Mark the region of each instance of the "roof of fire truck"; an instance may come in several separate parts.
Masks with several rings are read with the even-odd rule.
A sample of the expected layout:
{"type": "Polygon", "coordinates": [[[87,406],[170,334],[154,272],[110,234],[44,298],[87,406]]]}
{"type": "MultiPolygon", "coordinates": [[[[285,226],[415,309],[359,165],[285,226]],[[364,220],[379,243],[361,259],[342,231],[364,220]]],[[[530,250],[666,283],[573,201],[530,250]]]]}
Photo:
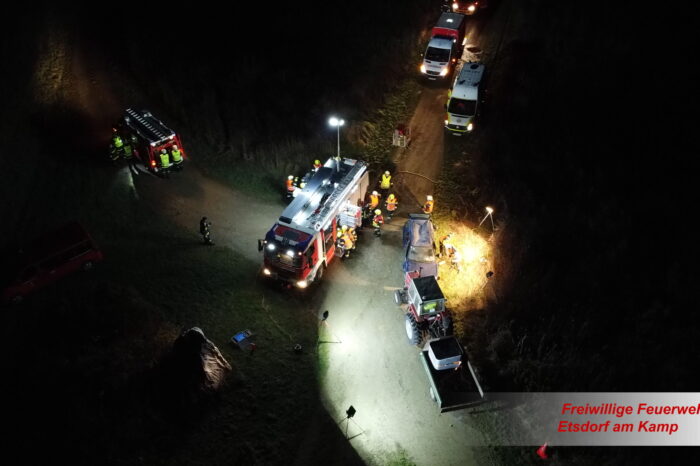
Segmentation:
{"type": "Polygon", "coordinates": [[[141,138],[152,146],[160,145],[174,138],[176,134],[161,121],[153,116],[148,110],[142,110],[138,111],[131,108],[127,108],[123,117],[124,124],[137,134],[141,138]]]}
{"type": "Polygon", "coordinates": [[[278,225],[292,228],[311,235],[326,227],[339,208],[352,192],[357,189],[359,182],[366,170],[366,166],[364,162],[351,159],[343,159],[339,161],[330,157],[325,163],[323,167],[319,168],[292,202],[285,209],[279,218],[278,225]]]}

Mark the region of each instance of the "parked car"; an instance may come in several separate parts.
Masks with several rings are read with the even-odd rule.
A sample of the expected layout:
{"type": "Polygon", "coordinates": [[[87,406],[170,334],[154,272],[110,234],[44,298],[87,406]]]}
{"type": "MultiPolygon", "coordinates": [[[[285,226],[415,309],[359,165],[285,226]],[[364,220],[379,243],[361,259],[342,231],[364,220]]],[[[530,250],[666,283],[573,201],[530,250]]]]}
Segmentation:
{"type": "Polygon", "coordinates": [[[95,264],[103,259],[103,254],[83,227],[76,222],[71,222],[56,230],[47,233],[25,245],[19,250],[12,253],[8,257],[3,259],[2,282],[2,302],[20,302],[29,294],[63,277],[80,270],[91,270],[95,264]]]}
{"type": "Polygon", "coordinates": [[[429,215],[425,214],[409,214],[409,219],[405,224],[403,230],[403,241],[404,253],[403,272],[418,272],[418,276],[438,276],[438,266],[435,255],[435,229],[429,215]]]}

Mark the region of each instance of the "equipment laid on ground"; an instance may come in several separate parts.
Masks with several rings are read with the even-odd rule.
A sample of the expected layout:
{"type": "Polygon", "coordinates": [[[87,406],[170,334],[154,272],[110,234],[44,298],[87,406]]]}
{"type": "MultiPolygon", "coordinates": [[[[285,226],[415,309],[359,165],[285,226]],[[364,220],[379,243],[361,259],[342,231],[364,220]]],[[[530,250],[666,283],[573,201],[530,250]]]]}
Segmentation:
{"type": "Polygon", "coordinates": [[[231,342],[239,348],[243,350],[248,349],[253,342],[252,341],[254,334],[251,330],[247,329],[237,333],[231,337],[231,342]]]}
{"type": "Polygon", "coordinates": [[[455,80],[448,94],[448,99],[446,105],[447,114],[445,121],[445,126],[452,134],[459,135],[472,131],[474,126],[474,120],[477,114],[477,110],[479,99],[479,85],[482,80],[485,68],[483,64],[477,63],[465,63],[455,80]]]}
{"type": "Polygon", "coordinates": [[[262,272],[264,276],[284,281],[302,288],[320,280],[327,266],[335,256],[336,239],[339,226],[344,224],[351,228],[361,227],[362,211],[361,207],[369,184],[366,164],[359,160],[330,158],[312,176],[282,213],[278,220],[268,232],[263,240],[258,240],[258,250],[264,252],[262,272]]]}
{"type": "Polygon", "coordinates": [[[128,107],[118,126],[118,132],[127,144],[133,145],[135,150],[134,155],[139,158],[148,169],[154,172],[165,171],[181,168],[182,162],[186,157],[185,151],[178,135],[161,121],[155,117],[147,110],[135,110],[128,107]],[[173,155],[174,150],[177,154],[177,158],[173,155]]]}
{"type": "Polygon", "coordinates": [[[425,333],[434,338],[450,335],[452,331],[452,320],[445,306],[446,299],[434,275],[420,276],[418,272],[406,272],[405,277],[405,283],[403,289],[395,291],[394,299],[396,304],[400,306],[406,305],[405,324],[406,333],[410,344],[419,345],[424,339],[425,333]]]}
{"type": "Polygon", "coordinates": [[[476,372],[467,358],[463,349],[455,337],[450,336],[427,341],[422,350],[420,356],[421,362],[427,374],[430,384],[429,390],[431,398],[437,403],[441,413],[461,409],[480,404],[486,401],[486,397],[478,380],[476,372]]]}
{"type": "Polygon", "coordinates": [[[411,139],[411,134],[410,127],[400,122],[394,130],[392,140],[392,145],[399,147],[408,147],[410,143],[411,139]]]}
{"type": "Polygon", "coordinates": [[[427,46],[420,69],[421,73],[431,80],[443,79],[453,70],[457,60],[461,57],[464,45],[466,42],[466,23],[464,15],[453,13],[443,13],[432,31],[432,37],[427,46]]]}

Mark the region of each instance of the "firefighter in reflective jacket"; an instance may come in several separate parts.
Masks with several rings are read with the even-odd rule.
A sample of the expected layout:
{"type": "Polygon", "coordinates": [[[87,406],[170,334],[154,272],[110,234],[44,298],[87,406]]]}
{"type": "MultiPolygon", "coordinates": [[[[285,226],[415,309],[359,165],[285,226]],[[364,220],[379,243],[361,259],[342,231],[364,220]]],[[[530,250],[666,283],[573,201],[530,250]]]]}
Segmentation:
{"type": "Polygon", "coordinates": [[[377,191],[373,191],[370,196],[370,201],[368,206],[370,210],[372,210],[376,209],[379,204],[379,199],[380,195],[377,191]]]}
{"type": "Polygon", "coordinates": [[[377,237],[381,236],[381,226],[383,225],[384,221],[381,210],[377,209],[374,212],[374,216],[372,220],[372,225],[374,229],[374,233],[377,237]]]}
{"type": "Polygon", "coordinates": [[[125,160],[129,161],[133,156],[133,149],[131,145],[129,144],[124,144],[123,147],[123,155],[125,159],[125,160]]]}
{"type": "Polygon", "coordinates": [[[171,155],[173,164],[176,168],[180,168],[183,161],[182,154],[180,150],[177,145],[173,145],[171,149],[171,155]]]}
{"type": "Polygon", "coordinates": [[[113,128],[112,140],[110,144],[110,158],[112,162],[116,162],[119,157],[123,155],[124,150],[123,148],[124,144],[122,139],[115,129],[113,128]]]}
{"type": "Polygon", "coordinates": [[[171,165],[169,157],[167,152],[166,149],[161,149],[161,151],[159,155],[161,168],[163,170],[167,170],[169,169],[171,165]]]}
{"type": "Polygon", "coordinates": [[[385,203],[386,209],[388,213],[387,217],[387,221],[391,220],[396,210],[398,205],[398,201],[395,195],[390,193],[385,203]]]}
{"type": "Polygon", "coordinates": [[[424,214],[430,214],[433,212],[434,204],[433,196],[432,195],[428,195],[425,204],[424,204],[422,209],[424,214]]]}
{"type": "Polygon", "coordinates": [[[313,171],[316,171],[323,166],[320,161],[321,160],[315,159],[313,165],[313,171]]]}
{"type": "Polygon", "coordinates": [[[343,257],[349,257],[351,250],[355,249],[355,243],[353,235],[347,225],[342,225],[341,229],[338,233],[339,237],[340,237],[339,242],[344,248],[345,252],[343,257]]]}
{"type": "Polygon", "coordinates": [[[388,191],[391,187],[391,175],[389,171],[387,171],[389,170],[385,171],[381,178],[380,189],[386,191],[388,191]]]}

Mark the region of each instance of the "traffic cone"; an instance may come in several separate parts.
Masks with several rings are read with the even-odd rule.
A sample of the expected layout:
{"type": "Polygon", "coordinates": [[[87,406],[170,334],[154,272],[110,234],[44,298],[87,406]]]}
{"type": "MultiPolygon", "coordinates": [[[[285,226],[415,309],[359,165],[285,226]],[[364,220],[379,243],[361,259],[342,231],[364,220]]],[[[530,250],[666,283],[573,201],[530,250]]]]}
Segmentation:
{"type": "Polygon", "coordinates": [[[546,441],[542,446],[538,448],[536,452],[538,456],[542,459],[548,459],[548,456],[546,450],[548,445],[547,445],[546,441]]]}

